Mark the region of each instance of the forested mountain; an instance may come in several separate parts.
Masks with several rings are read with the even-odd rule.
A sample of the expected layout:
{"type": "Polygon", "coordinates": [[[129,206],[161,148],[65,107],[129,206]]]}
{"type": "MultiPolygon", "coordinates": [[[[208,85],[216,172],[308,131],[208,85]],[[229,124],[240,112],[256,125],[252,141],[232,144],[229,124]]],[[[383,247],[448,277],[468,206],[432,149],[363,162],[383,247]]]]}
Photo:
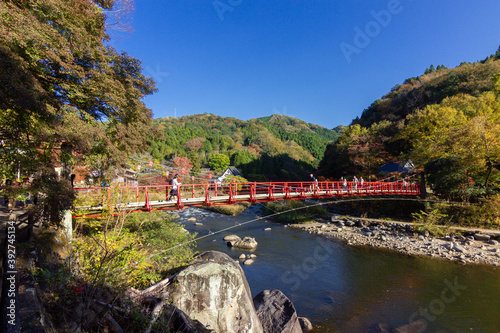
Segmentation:
{"type": "Polygon", "coordinates": [[[353,120],[352,124],[344,130],[337,141],[329,146],[320,165],[320,175],[337,179],[343,176],[373,176],[382,164],[411,158],[418,168],[424,169],[435,192],[448,198],[467,200],[498,192],[500,175],[500,48],[497,53],[479,62],[473,63],[463,63],[459,66],[451,69],[441,66],[428,68],[423,75],[405,80],[402,85],[397,85],[388,93],[365,110],[360,118],[353,120]]]}
{"type": "Polygon", "coordinates": [[[460,94],[465,94],[478,97],[482,92],[493,90],[493,75],[500,72],[500,49],[497,53],[479,62],[471,63],[462,63],[459,67],[449,69],[440,64],[436,69],[432,64],[423,75],[406,79],[402,84],[397,84],[385,95],[371,104],[368,108],[364,110],[360,118],[353,120],[352,124],[359,124],[364,127],[368,127],[375,123],[387,120],[394,122],[401,120],[418,109],[423,109],[428,105],[440,103],[444,98],[460,94]]]}
{"type": "Polygon", "coordinates": [[[339,130],[330,130],[320,126],[307,123],[299,119],[277,114],[268,117],[252,119],[248,121],[241,120],[230,117],[222,117],[211,114],[200,114],[175,118],[170,117],[153,120],[160,133],[160,137],[155,137],[151,143],[151,155],[159,161],[170,161],[177,157],[188,157],[195,171],[199,168],[209,166],[211,157],[215,154],[223,154],[229,157],[231,165],[238,167],[248,179],[257,180],[280,180],[303,179],[310,172],[314,171],[322,158],[327,145],[337,139],[339,130]]]}

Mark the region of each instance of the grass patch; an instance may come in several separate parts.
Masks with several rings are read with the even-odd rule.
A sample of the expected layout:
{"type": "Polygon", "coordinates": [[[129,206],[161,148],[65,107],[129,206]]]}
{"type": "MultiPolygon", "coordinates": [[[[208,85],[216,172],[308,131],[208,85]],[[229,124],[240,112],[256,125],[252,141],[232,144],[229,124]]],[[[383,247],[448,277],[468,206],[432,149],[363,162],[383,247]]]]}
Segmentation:
{"type": "Polygon", "coordinates": [[[238,204],[230,205],[222,205],[207,207],[206,209],[222,214],[232,216],[237,216],[239,215],[249,207],[251,206],[251,203],[236,203],[238,204]]]}
{"type": "Polygon", "coordinates": [[[313,221],[315,218],[320,217],[327,216],[328,212],[324,207],[320,206],[315,206],[309,207],[303,202],[299,200],[291,200],[287,201],[279,200],[281,201],[269,202],[264,205],[264,214],[269,215],[277,213],[281,213],[281,214],[273,216],[272,219],[280,222],[296,224],[297,223],[305,223],[313,221]]]}

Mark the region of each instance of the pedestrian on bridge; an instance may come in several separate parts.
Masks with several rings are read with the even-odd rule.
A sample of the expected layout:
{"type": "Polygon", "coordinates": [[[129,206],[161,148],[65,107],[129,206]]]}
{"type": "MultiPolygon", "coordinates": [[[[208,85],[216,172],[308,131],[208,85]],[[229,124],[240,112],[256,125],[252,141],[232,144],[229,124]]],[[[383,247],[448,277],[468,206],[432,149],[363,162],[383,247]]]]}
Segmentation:
{"type": "Polygon", "coordinates": [[[313,189],[318,187],[318,180],[315,178],[313,174],[310,174],[311,182],[312,182],[311,186],[311,190],[315,190],[313,189]]]}
{"type": "Polygon", "coordinates": [[[175,174],[174,179],[173,177],[170,181],[170,185],[172,186],[170,193],[169,200],[173,200],[172,199],[174,196],[178,198],[178,189],[180,185],[183,185],[176,179],[178,178],[178,174],[175,174]]]}

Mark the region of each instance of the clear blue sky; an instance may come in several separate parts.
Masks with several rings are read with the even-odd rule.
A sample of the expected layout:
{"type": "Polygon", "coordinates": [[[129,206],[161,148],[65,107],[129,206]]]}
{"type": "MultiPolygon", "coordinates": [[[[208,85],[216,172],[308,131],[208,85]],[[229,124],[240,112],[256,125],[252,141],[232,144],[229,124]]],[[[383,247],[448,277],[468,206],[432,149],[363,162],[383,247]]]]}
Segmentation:
{"type": "Polygon", "coordinates": [[[247,0],[136,0],[132,24],[133,32],[111,42],[114,47],[142,61],[145,75],[155,78],[159,92],[145,99],[146,106],[153,110],[154,118],[170,116],[181,116],[207,112],[222,116],[230,116],[244,120],[280,113],[330,128],[340,125],[347,125],[374,101],[407,78],[420,75],[432,64],[454,67],[464,61],[471,62],[483,59],[496,51],[500,43],[500,1],[431,0],[352,0],[348,1],[306,0],[297,1],[247,0]]]}

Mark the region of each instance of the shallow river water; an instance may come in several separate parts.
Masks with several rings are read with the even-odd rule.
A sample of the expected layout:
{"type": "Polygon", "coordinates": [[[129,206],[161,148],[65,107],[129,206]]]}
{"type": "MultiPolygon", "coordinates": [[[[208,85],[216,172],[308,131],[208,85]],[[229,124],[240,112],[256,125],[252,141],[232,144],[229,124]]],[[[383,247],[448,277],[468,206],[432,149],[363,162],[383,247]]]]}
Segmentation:
{"type": "Polygon", "coordinates": [[[474,265],[465,265],[438,259],[405,256],[388,250],[349,246],[341,242],[327,239],[301,231],[291,229],[264,219],[242,225],[237,225],[254,219],[261,214],[256,204],[237,217],[230,217],[199,209],[190,208],[180,212],[181,221],[190,232],[197,232],[200,237],[232,226],[238,226],[232,230],[208,236],[197,243],[199,251],[214,250],[227,253],[236,260],[240,254],[251,252],[232,249],[226,246],[223,237],[230,234],[255,237],[259,245],[253,253],[258,256],[251,266],[242,266],[254,296],[265,289],[279,289],[292,300],[299,316],[308,317],[315,327],[314,332],[371,332],[378,323],[399,327],[420,319],[426,324],[426,332],[500,332],[500,268],[474,265]],[[204,226],[197,226],[186,220],[193,216],[204,226]]]}

